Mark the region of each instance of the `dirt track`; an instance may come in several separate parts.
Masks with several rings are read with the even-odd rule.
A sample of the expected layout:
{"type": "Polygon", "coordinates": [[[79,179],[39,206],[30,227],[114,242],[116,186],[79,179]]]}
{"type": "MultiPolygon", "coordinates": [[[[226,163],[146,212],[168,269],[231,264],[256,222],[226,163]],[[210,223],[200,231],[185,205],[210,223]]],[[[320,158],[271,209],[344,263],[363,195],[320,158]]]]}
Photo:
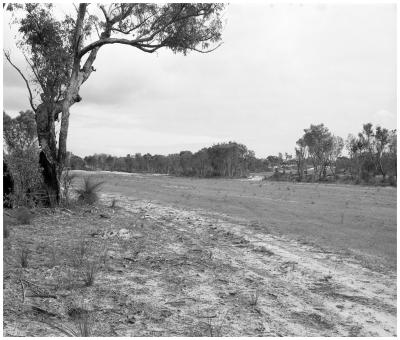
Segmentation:
{"type": "Polygon", "coordinates": [[[224,216],[218,219],[210,218],[205,212],[181,210],[148,203],[131,202],[124,205],[127,210],[143,212],[157,227],[153,236],[164,246],[158,251],[177,262],[177,267],[168,267],[168,272],[176,281],[190,282],[187,286],[183,284],[182,295],[157,283],[152,292],[162,304],[173,296],[174,301],[184,301],[180,307],[189,316],[198,308],[200,315],[210,313],[227,318],[224,322],[223,334],[232,336],[255,335],[274,336],[278,335],[297,336],[327,335],[332,336],[392,336],[396,334],[396,300],[395,275],[384,275],[367,270],[356,261],[278,237],[271,236],[257,230],[257,225],[236,224],[225,221],[224,216]],[[253,303],[257,294],[258,302],[253,303]]]}

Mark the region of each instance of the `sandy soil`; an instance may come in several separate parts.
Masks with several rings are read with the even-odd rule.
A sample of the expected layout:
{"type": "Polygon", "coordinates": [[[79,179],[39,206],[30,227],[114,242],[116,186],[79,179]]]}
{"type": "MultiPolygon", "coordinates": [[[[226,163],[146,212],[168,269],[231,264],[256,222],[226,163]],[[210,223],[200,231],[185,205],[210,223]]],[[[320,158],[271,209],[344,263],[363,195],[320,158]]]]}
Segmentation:
{"type": "Polygon", "coordinates": [[[105,192],[97,208],[84,208],[37,213],[32,225],[17,225],[10,219],[10,235],[4,242],[4,336],[58,336],[63,334],[54,327],[76,329],[78,323],[69,312],[78,305],[89,311],[93,335],[126,336],[396,336],[396,272],[390,269],[375,271],[357,257],[338,251],[329,251],[318,246],[268,232],[263,225],[254,220],[199,208],[180,207],[137,197],[105,192]],[[99,262],[94,285],[84,286],[85,268],[76,263],[76,255],[83,240],[85,247],[85,259],[99,262]],[[22,248],[29,249],[29,264],[27,268],[20,268],[19,257],[22,248]],[[109,207],[113,199],[117,199],[117,207],[109,207]],[[38,294],[38,287],[46,293],[38,294]]]}

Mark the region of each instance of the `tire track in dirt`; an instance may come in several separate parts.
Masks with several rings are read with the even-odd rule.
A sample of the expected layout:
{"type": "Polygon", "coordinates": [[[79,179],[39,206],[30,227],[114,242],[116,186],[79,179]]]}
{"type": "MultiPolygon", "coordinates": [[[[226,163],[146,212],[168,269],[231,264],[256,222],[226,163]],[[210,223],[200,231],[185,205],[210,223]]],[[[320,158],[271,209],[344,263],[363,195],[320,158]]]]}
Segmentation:
{"type": "MultiPolygon", "coordinates": [[[[127,212],[143,211],[160,229],[160,235],[167,232],[168,236],[163,247],[182,257],[190,254],[190,264],[186,269],[184,261],[178,265],[176,279],[186,277],[188,282],[185,288],[176,294],[176,284],[170,287],[154,282],[152,288],[159,292],[162,301],[167,294],[179,299],[189,299],[179,307],[191,325],[195,324],[199,315],[206,313],[224,315],[228,312],[230,317],[223,321],[229,325],[223,329],[229,336],[248,335],[281,335],[304,336],[322,335],[331,336],[396,336],[396,273],[381,274],[364,268],[355,260],[341,255],[317,251],[311,246],[300,244],[294,241],[259,232],[253,228],[221,218],[209,217],[208,212],[184,210],[142,201],[129,202],[127,198],[119,198],[127,212]],[[193,265],[194,254],[198,254],[200,263],[193,265]],[[201,257],[208,254],[212,254],[208,262],[201,257]],[[256,305],[251,302],[258,293],[256,305]],[[197,310],[197,316],[193,316],[192,310],[197,310]],[[171,238],[175,238],[175,242],[171,243],[171,238]]],[[[185,326],[181,330],[185,335],[185,326]]]]}

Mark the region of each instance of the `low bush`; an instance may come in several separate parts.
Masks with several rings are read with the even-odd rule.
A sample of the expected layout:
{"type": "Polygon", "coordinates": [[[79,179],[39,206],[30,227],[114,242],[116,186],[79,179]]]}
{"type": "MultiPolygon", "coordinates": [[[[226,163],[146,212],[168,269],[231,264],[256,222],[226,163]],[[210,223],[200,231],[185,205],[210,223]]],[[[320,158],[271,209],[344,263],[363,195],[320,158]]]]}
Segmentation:
{"type": "Polygon", "coordinates": [[[85,177],[83,183],[82,187],[76,190],[76,191],[78,195],[78,201],[80,201],[87,204],[92,205],[97,202],[99,198],[98,193],[101,188],[101,185],[105,182],[95,182],[92,177],[85,177]]]}
{"type": "Polygon", "coordinates": [[[22,206],[33,207],[41,204],[44,194],[42,172],[39,165],[38,149],[33,147],[31,149],[25,150],[14,151],[4,156],[9,172],[13,179],[13,185],[12,192],[5,197],[4,198],[6,202],[9,206],[22,206]]]}

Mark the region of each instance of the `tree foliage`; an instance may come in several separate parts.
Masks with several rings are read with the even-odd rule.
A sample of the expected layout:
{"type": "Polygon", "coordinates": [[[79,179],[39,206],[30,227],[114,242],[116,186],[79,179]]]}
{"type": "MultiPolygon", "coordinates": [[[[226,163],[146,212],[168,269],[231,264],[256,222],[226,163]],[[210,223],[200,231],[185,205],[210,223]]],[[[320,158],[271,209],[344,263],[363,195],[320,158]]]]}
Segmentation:
{"type": "Polygon", "coordinates": [[[15,118],[11,118],[8,114],[3,111],[3,158],[7,168],[13,180],[13,186],[12,191],[7,197],[3,197],[11,206],[26,205],[32,205],[40,199],[40,193],[42,186],[42,177],[38,162],[39,154],[36,131],[36,125],[32,111],[22,111],[15,118]]]}
{"type": "Polygon", "coordinates": [[[323,125],[325,124],[313,125],[311,124],[310,128],[304,130],[304,135],[299,141],[301,147],[305,148],[312,162],[314,169],[314,180],[320,180],[326,178],[327,172],[327,167],[333,164],[337,158],[340,155],[343,148],[343,142],[340,137],[336,137],[330,133],[328,128],[323,125]]]}
{"type": "Polygon", "coordinates": [[[124,171],[131,172],[138,171],[169,174],[180,176],[215,177],[243,177],[248,175],[251,170],[255,170],[254,167],[255,156],[253,151],[247,149],[245,145],[234,142],[216,144],[208,148],[204,148],[195,153],[188,151],[182,151],[176,154],[171,154],[167,156],[146,154],[142,155],[138,152],[133,158],[130,154],[125,157],[114,157],[104,154],[99,154],[85,157],[84,160],[87,167],[93,170],[124,171]]]}
{"type": "Polygon", "coordinates": [[[51,205],[58,202],[60,189],[60,177],[64,167],[67,155],[67,139],[69,124],[70,107],[82,99],[79,94],[80,88],[95,70],[94,65],[99,49],[103,46],[117,44],[130,46],[150,54],[163,47],[185,55],[190,51],[209,52],[217,48],[221,39],[223,4],[203,3],[178,3],[166,4],[120,3],[101,5],[81,3],[73,15],[67,14],[60,18],[54,5],[29,3],[22,5],[10,5],[9,9],[14,12],[22,10],[22,14],[14,16],[21,36],[18,45],[24,54],[26,61],[30,67],[30,74],[26,77],[19,67],[14,64],[9,53],[5,51],[5,57],[25,81],[28,90],[31,107],[36,114],[37,134],[41,150],[40,161],[44,171],[44,177],[51,205]],[[55,128],[55,121],[61,118],[61,125],[57,144],[55,128]]]}
{"type": "Polygon", "coordinates": [[[349,135],[346,141],[346,147],[349,153],[350,161],[348,168],[352,176],[358,181],[369,182],[371,178],[381,174],[384,182],[388,174],[392,179],[397,173],[397,130],[389,130],[376,125],[375,132],[371,123],[363,124],[363,128],[357,137],[349,135]]]}
{"type": "Polygon", "coordinates": [[[11,118],[7,113],[3,111],[3,139],[4,141],[3,146],[5,146],[7,151],[11,152],[21,150],[26,150],[36,145],[37,145],[37,138],[36,125],[34,116],[34,112],[30,110],[20,111],[19,115],[15,118],[11,118]]]}

